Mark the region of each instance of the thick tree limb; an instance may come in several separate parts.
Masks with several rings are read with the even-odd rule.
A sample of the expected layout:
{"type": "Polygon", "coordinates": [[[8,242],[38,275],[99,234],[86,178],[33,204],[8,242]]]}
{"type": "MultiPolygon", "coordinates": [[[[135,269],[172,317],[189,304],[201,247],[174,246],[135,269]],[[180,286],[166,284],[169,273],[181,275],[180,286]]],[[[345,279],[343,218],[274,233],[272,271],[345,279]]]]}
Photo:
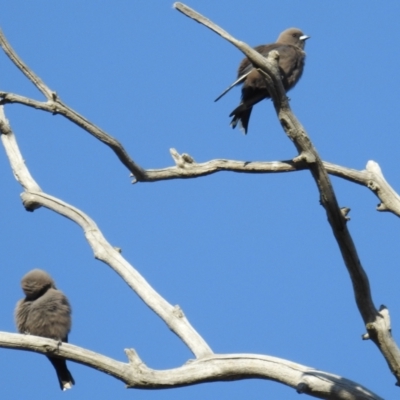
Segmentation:
{"type": "MultiPolygon", "coordinates": [[[[249,46],[235,38],[203,16],[181,3],[175,3],[174,7],[184,14],[214,31],[232,44],[245,54],[253,64],[265,76],[278,118],[286,134],[293,142],[299,153],[294,161],[306,162],[317,186],[320,196],[320,202],[326,211],[327,217],[338,245],[352,282],[356,303],[365,324],[370,339],[377,345],[387,362],[392,373],[396,376],[397,384],[400,384],[400,351],[393,339],[386,323],[383,315],[379,313],[373,302],[368,278],[360,262],[354,243],[346,225],[347,221],[339,206],[327,172],[319,155],[310,140],[304,128],[294,115],[290,107],[289,102],[282,84],[278,65],[279,55],[277,51],[270,52],[268,58],[263,57],[249,46]]],[[[369,168],[376,171],[376,168],[369,168]]]]}
{"type": "Polygon", "coordinates": [[[277,381],[293,388],[299,393],[304,393],[317,398],[340,400],[383,400],[383,399],[355,382],[345,379],[341,377],[278,358],[252,354],[214,354],[197,360],[193,360],[178,368],[160,371],[147,368],[134,349],[125,349],[130,363],[124,363],[80,347],[64,342],[60,347],[59,342],[50,339],[29,335],[24,335],[0,332],[0,347],[21,350],[26,350],[47,355],[58,355],[63,358],[83,364],[113,376],[126,384],[128,388],[153,389],[163,389],[186,386],[208,382],[237,380],[254,378],[277,381]]]}

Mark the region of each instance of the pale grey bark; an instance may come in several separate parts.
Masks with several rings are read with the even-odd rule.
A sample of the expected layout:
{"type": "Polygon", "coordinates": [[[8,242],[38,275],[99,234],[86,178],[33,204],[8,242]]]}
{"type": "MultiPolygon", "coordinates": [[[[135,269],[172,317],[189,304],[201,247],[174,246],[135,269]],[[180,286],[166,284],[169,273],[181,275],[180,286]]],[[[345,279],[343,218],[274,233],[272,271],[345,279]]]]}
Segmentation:
{"type": "Polygon", "coordinates": [[[166,370],[154,370],[147,367],[133,349],[124,349],[130,363],[124,363],[80,347],[67,343],[58,346],[58,342],[45,338],[0,332],[0,347],[37,352],[48,355],[54,354],[102,371],[122,381],[130,388],[155,389],[161,389],[191,385],[200,383],[251,378],[273,380],[294,388],[298,393],[302,393],[319,398],[339,400],[384,400],[359,384],[339,376],[274,357],[252,354],[214,354],[190,361],[180,367],[166,370]]]}
{"type": "MultiPolygon", "coordinates": [[[[400,350],[394,340],[388,322],[389,312],[385,307],[385,314],[380,313],[374,304],[367,274],[363,268],[347,225],[347,219],[338,204],[335,193],[324,165],[305,130],[292,111],[280,78],[278,63],[279,53],[275,51],[270,52],[268,58],[263,57],[246,44],[236,39],[203,16],[181,3],[175,3],[175,8],[196,21],[204,25],[224,38],[244,53],[258,70],[264,73],[278,118],[284,131],[294,144],[299,154],[294,158],[295,162],[305,162],[313,177],[319,192],[321,204],[324,208],[333,233],[342,255],[343,260],[350,276],[357,306],[368,333],[363,338],[372,340],[378,347],[396,378],[398,385],[400,382],[400,350]]],[[[377,179],[369,185],[376,194],[387,184],[377,166],[370,163],[368,167],[371,174],[377,179]]],[[[380,209],[388,209],[393,202],[394,195],[387,200],[380,209]]]]}
{"type": "MultiPolygon", "coordinates": [[[[292,387],[300,393],[305,393],[317,398],[334,399],[382,399],[359,384],[341,377],[284,360],[263,355],[245,354],[214,354],[208,344],[192,326],[179,306],[173,306],[160,296],[130,263],[105,238],[93,220],[79,209],[43,192],[29,172],[21,155],[14,135],[1,107],[0,116],[0,130],[2,141],[15,177],[24,189],[22,200],[26,209],[33,210],[43,206],[77,223],[82,229],[95,257],[109,265],[190,349],[196,358],[178,368],[159,371],[149,369],[132,349],[125,350],[130,363],[123,363],[65,342],[60,347],[57,342],[44,338],[0,332],[0,347],[33,351],[45,354],[56,353],[60,356],[110,374],[133,388],[160,388],[175,387],[207,382],[251,378],[270,379],[292,387]]],[[[175,166],[156,170],[146,170],[135,163],[118,141],[63,103],[57,95],[23,63],[8,43],[4,35],[0,32],[0,45],[13,62],[43,94],[47,100],[42,102],[11,93],[0,92],[1,104],[16,103],[62,115],[110,147],[135,178],[136,182],[154,182],[159,180],[198,177],[222,171],[249,173],[265,173],[288,172],[309,169],[316,181],[321,199],[352,280],[358,307],[366,325],[367,333],[364,338],[373,340],[381,350],[392,371],[399,371],[399,351],[390,334],[390,318],[387,308],[376,309],[373,303],[367,277],[361,265],[346,226],[346,219],[338,205],[327,173],[331,174],[368,187],[377,195],[381,202],[378,209],[392,212],[400,216],[400,198],[385,180],[377,164],[369,160],[366,170],[358,171],[321,161],[305,131],[291,111],[277,71],[277,59],[280,55],[274,51],[267,60],[244,43],[237,40],[207,19],[181,3],[175,3],[175,8],[214,31],[236,46],[263,72],[270,85],[275,107],[283,128],[295,144],[298,154],[292,161],[250,162],[227,160],[213,160],[203,163],[196,163],[193,157],[170,150],[175,166]]]]}

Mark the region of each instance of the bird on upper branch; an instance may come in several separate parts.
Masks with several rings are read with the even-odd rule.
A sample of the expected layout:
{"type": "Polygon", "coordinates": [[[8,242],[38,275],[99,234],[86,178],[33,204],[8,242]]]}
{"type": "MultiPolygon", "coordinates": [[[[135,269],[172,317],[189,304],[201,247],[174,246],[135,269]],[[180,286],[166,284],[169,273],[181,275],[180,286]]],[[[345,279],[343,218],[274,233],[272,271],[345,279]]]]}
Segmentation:
{"type": "MultiPolygon", "coordinates": [[[[294,28],[289,28],[281,33],[278,38],[276,43],[258,46],[253,48],[263,56],[267,57],[270,51],[275,50],[279,51],[279,65],[283,86],[287,92],[294,87],[302,75],[305,61],[305,51],[304,53],[305,41],[310,37],[303,33],[300,29],[294,28]]],[[[231,122],[232,129],[236,127],[238,123],[245,134],[247,134],[248,126],[252,108],[255,104],[264,99],[271,97],[268,90],[265,80],[254,67],[247,57],[241,61],[238,71],[238,79],[219,96],[215,101],[217,101],[233,87],[239,84],[243,83],[241,101],[239,105],[233,110],[229,116],[233,118],[231,122]]]]}

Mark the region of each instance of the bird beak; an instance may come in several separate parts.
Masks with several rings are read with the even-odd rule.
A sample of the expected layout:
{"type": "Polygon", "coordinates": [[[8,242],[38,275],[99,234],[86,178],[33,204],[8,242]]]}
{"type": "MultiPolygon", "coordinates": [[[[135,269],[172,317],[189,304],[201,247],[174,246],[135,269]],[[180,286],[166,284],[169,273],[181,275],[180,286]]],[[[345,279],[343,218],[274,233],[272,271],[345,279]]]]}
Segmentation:
{"type": "Polygon", "coordinates": [[[310,38],[310,36],[304,35],[302,36],[301,37],[300,35],[299,40],[304,41],[310,38]]]}

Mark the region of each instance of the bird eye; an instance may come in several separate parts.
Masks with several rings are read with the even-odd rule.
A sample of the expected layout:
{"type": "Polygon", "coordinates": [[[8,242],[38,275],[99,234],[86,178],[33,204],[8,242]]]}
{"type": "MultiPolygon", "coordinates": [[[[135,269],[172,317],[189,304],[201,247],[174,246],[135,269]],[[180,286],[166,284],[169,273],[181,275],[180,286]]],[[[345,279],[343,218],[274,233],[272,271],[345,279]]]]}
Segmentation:
{"type": "Polygon", "coordinates": [[[295,33],[292,34],[293,37],[297,37],[297,34],[295,33]]]}

